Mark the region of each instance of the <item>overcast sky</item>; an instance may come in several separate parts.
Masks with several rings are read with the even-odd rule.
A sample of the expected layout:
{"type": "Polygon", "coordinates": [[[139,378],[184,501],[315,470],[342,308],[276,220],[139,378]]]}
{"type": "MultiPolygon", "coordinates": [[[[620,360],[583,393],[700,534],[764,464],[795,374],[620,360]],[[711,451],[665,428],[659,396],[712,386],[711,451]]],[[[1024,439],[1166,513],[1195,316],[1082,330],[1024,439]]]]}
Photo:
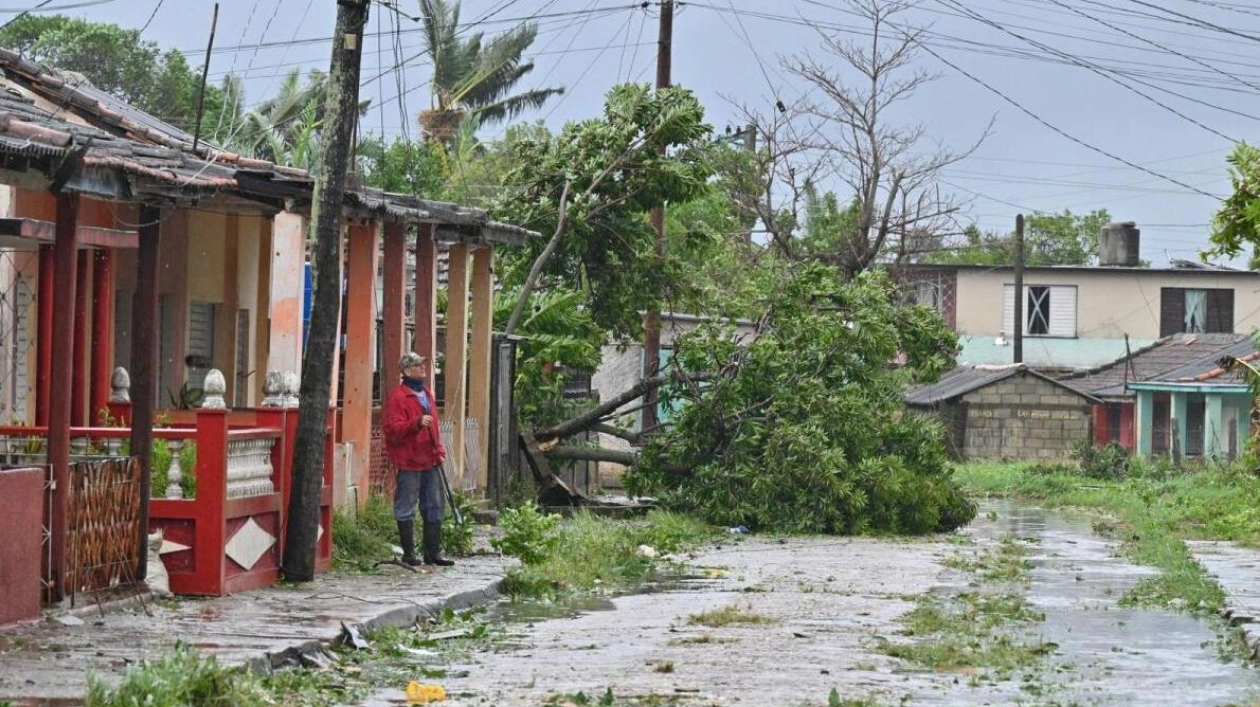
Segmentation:
{"type": "MultiPolygon", "coordinates": [[[[940,76],[898,111],[899,123],[922,126],[929,146],[966,147],[994,120],[994,132],[968,160],[947,169],[942,187],[967,200],[967,217],[986,229],[1009,231],[1018,212],[1107,209],[1116,220],[1134,220],[1142,230],[1142,256],[1161,266],[1170,258],[1192,258],[1203,245],[1218,199],[1230,191],[1225,158],[1235,140],[1254,140],[1260,118],[1260,0],[924,0],[904,19],[929,30],[928,46],[939,58],[924,53],[917,65],[940,76]]],[[[866,29],[840,0],[704,0],[680,4],[675,23],[673,80],[696,91],[707,107],[709,122],[719,128],[740,121],[736,103],[768,110],[780,98],[789,103],[803,94],[801,83],[782,69],[781,59],[807,50],[821,58],[819,28],[857,39],[866,29]]],[[[462,18],[493,34],[525,18],[536,18],[541,30],[534,49],[538,69],[522,86],[565,86],[567,94],[519,120],[544,120],[551,126],[598,113],[605,90],[621,80],[653,81],[658,8],[620,0],[465,0],[462,18]]],[[[267,96],[290,67],[327,68],[336,0],[222,0],[211,77],[215,82],[229,71],[245,76],[248,101],[267,96]]],[[[419,24],[402,15],[418,15],[418,0],[399,0],[398,12],[374,3],[365,48],[362,95],[376,104],[363,130],[416,136],[414,113],[429,106],[428,63],[420,53],[419,24]],[[400,54],[405,69],[393,72],[400,54]]],[[[186,52],[191,63],[203,61],[213,4],[204,0],[99,0],[85,7],[67,8],[84,0],[53,0],[46,8],[127,27],[148,26],[144,37],[186,52]]]]}

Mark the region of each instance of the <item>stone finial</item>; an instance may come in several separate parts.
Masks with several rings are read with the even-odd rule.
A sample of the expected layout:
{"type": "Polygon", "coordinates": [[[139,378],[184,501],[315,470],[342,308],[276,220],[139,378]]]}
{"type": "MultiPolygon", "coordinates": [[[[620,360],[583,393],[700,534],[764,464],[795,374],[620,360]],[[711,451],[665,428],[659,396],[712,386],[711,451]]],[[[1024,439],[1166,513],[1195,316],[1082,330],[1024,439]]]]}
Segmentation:
{"type": "Polygon", "coordinates": [[[268,371],[264,379],[263,390],[265,397],[261,404],[264,407],[284,407],[285,399],[285,384],[284,375],[279,371],[268,371]]]}
{"type": "Polygon", "coordinates": [[[130,386],[130,380],[129,375],[125,368],[121,367],[115,368],[111,377],[111,394],[109,400],[110,403],[131,403],[129,392],[130,386]]]}
{"type": "Polygon", "coordinates": [[[298,374],[293,371],[287,371],[283,374],[284,388],[284,401],[285,407],[299,407],[301,380],[298,374]]]}
{"type": "Polygon", "coordinates": [[[223,410],[227,408],[224,396],[227,390],[224,375],[217,369],[211,369],[206,375],[203,385],[204,400],[201,407],[207,409],[223,410]]]}

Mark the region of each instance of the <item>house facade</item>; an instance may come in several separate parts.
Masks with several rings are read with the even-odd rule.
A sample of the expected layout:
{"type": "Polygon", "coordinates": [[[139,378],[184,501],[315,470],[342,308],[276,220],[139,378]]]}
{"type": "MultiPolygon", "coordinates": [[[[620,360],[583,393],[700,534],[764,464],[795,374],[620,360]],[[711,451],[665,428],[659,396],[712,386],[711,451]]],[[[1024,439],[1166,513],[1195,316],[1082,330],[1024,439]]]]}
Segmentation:
{"type": "Polygon", "coordinates": [[[1250,433],[1253,397],[1246,382],[1227,371],[1223,363],[1231,359],[1256,360],[1260,355],[1250,334],[1178,334],[1163,339],[1112,364],[1066,379],[1062,382],[1102,401],[1094,407],[1095,443],[1100,445],[1114,442],[1141,456],[1164,455],[1186,458],[1233,459],[1242,453],[1250,433]]]}
{"type": "Polygon", "coordinates": [[[1067,372],[1088,370],[1122,358],[1165,337],[1181,333],[1244,333],[1260,326],[1260,273],[1180,260],[1161,268],[1138,267],[1138,228],[1127,224],[1113,224],[1103,231],[1098,266],[1028,267],[1023,274],[1023,321],[1015,323],[1014,266],[914,265],[903,276],[906,288],[917,301],[936,308],[963,340],[959,364],[993,365],[1013,362],[1011,340],[1018,325],[1024,336],[1024,362],[1040,370],[1067,372]]]}

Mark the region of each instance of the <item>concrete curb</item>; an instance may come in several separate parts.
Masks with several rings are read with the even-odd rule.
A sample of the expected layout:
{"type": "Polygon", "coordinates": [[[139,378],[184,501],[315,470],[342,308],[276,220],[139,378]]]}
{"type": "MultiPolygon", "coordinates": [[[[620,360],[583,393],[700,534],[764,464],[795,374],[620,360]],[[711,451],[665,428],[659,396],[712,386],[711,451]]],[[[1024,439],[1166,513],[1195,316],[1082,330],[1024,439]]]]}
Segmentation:
{"type": "MultiPolygon", "coordinates": [[[[387,627],[404,627],[414,625],[421,619],[437,616],[448,609],[457,611],[485,605],[503,596],[504,578],[498,578],[484,588],[465,591],[414,606],[396,607],[363,621],[347,624],[350,629],[365,632],[387,627]]],[[[315,655],[336,644],[342,634],[340,630],[328,637],[307,640],[278,652],[265,652],[244,662],[245,666],[253,672],[263,674],[300,665],[302,657],[315,655]]]]}
{"type": "Polygon", "coordinates": [[[1257,562],[1254,549],[1246,548],[1232,542],[1218,541],[1187,541],[1186,545],[1194,560],[1211,576],[1218,582],[1225,595],[1224,603],[1218,613],[1230,626],[1240,628],[1251,658],[1260,658],[1260,566],[1257,562]]]}

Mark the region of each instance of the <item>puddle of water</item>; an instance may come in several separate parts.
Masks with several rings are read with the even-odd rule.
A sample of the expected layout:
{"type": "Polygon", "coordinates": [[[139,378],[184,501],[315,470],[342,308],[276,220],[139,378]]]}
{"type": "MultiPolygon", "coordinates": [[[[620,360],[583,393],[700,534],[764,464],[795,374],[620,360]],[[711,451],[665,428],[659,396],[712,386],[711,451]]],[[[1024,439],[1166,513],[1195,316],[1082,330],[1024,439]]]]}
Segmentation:
{"type": "Polygon", "coordinates": [[[1237,661],[1225,662],[1217,652],[1218,627],[1215,622],[1188,614],[1153,608],[1120,608],[1118,599],[1141,579],[1158,573],[1157,569],[1135,565],[1116,554],[1116,544],[1095,535],[1088,520],[1004,502],[983,508],[971,530],[976,536],[994,539],[1010,534],[1033,541],[1025,543],[1033,566],[1025,598],[1046,616],[1040,628],[1042,638],[1061,646],[1052,663],[1072,665],[1071,671],[1048,677],[1071,697],[1093,704],[1122,705],[1176,705],[1212,707],[1217,705],[1247,702],[1260,694],[1260,677],[1237,661]],[[984,519],[988,510],[997,512],[997,521],[984,519]]]}

